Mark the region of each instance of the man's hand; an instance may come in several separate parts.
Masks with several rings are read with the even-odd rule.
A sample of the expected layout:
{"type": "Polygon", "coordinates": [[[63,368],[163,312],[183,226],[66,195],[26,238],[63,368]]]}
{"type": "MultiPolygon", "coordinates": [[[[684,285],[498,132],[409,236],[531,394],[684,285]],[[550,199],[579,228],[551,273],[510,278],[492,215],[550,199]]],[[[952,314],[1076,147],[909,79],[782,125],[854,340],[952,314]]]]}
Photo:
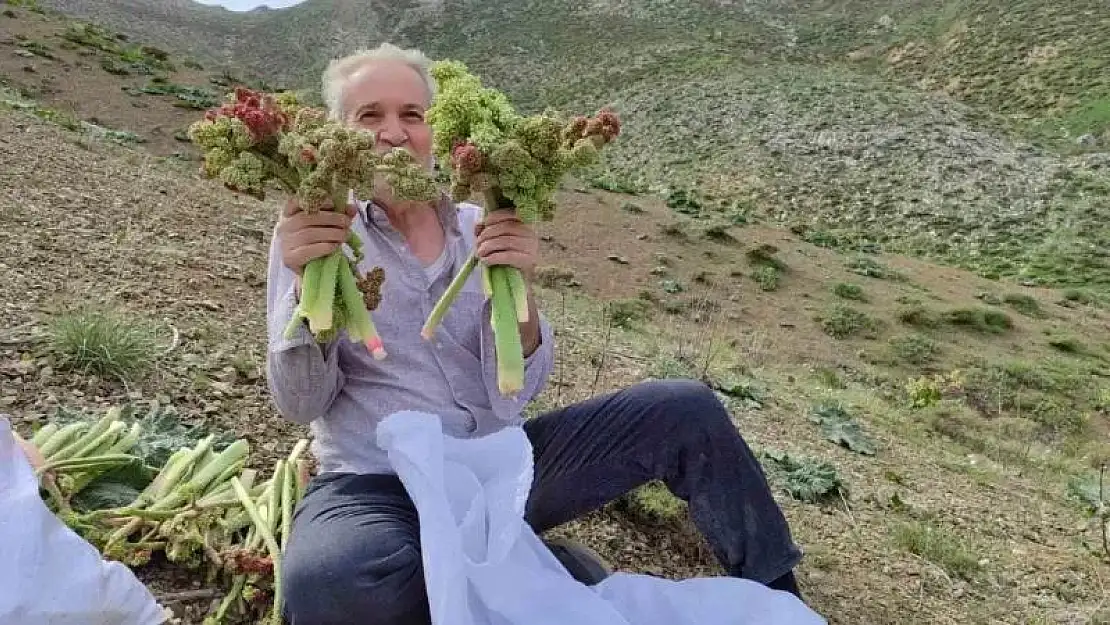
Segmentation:
{"type": "MultiPolygon", "coordinates": [[[[502,265],[514,267],[522,273],[526,281],[530,282],[534,277],[538,259],[539,245],[538,238],[532,228],[521,221],[513,210],[499,210],[490,212],[475,228],[476,238],[476,253],[480,260],[489,266],[502,265]]],[[[520,325],[523,353],[527,358],[538,349],[541,339],[538,310],[530,288],[528,294],[529,319],[520,325]]]]}
{"type": "Polygon", "coordinates": [[[538,259],[539,245],[538,238],[532,228],[521,221],[514,211],[499,210],[491,212],[485,219],[478,223],[475,229],[476,239],[476,251],[480,260],[490,266],[505,265],[514,267],[521,271],[526,279],[531,280],[534,276],[538,259]]]}
{"type": "Polygon", "coordinates": [[[294,198],[289,198],[277,228],[283,264],[298,275],[302,274],[304,267],[308,262],[329,255],[343,244],[349,235],[351,225],[358,212],[353,205],[348,205],[343,213],[332,211],[329,204],[324,209],[314,213],[303,212],[294,198]]]}

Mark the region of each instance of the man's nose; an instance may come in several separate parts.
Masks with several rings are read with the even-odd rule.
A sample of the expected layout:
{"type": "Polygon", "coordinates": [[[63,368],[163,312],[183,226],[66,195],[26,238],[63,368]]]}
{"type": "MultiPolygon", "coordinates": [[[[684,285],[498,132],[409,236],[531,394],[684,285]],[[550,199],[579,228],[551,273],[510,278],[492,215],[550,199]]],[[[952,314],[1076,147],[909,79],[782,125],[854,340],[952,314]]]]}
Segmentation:
{"type": "Polygon", "coordinates": [[[390,117],[385,119],[377,130],[378,134],[378,141],[388,144],[393,147],[398,147],[404,144],[407,139],[407,135],[404,131],[399,121],[394,118],[390,117]]]}

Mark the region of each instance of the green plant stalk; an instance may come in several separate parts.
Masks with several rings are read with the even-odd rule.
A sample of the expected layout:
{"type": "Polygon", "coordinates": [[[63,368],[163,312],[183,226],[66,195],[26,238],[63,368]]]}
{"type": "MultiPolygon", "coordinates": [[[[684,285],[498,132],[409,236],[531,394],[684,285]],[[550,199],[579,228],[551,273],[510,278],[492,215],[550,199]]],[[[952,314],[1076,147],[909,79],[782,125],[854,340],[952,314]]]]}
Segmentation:
{"type": "Polygon", "coordinates": [[[296,463],[307,447],[309,443],[308,439],[299,439],[291,450],[287,458],[287,463],[289,464],[296,463]]]}
{"type": "Polygon", "coordinates": [[[273,608],[271,615],[271,619],[274,625],[281,625],[281,609],[283,601],[282,591],[281,560],[282,554],[279,546],[269,528],[269,524],[263,520],[258,509],[237,477],[231,477],[232,486],[262,538],[271,557],[273,572],[273,589],[274,593],[273,608]]]}
{"type": "Polygon", "coordinates": [[[296,501],[299,502],[303,499],[307,485],[307,461],[303,459],[298,459],[296,462],[296,474],[297,478],[296,501]]]}
{"type": "Polygon", "coordinates": [[[45,478],[40,480],[41,485],[45,489],[57,508],[56,512],[60,515],[71,515],[73,511],[68,501],[60,491],[55,481],[49,476],[45,476],[45,478]]]}
{"type": "Polygon", "coordinates": [[[503,396],[514,397],[523,388],[524,370],[524,358],[519,326],[506,268],[502,266],[488,267],[493,295],[491,303],[491,325],[494,337],[497,366],[498,387],[503,396]]]}
{"type": "Polygon", "coordinates": [[[40,475],[49,471],[57,473],[84,471],[113,468],[133,462],[141,461],[138,457],[124,454],[96,456],[68,459],[49,462],[40,467],[37,472],[40,475]]]}
{"type": "Polygon", "coordinates": [[[82,422],[73,422],[62,427],[47,440],[43,444],[39,450],[46,460],[50,460],[55,453],[62,448],[76,435],[88,425],[82,422]]]}
{"type": "MultiPolygon", "coordinates": [[[[246,575],[236,575],[234,579],[230,590],[220,603],[211,622],[213,625],[225,622],[227,612],[235,602],[241,592],[246,581],[246,575]]],[[[204,624],[207,625],[210,621],[206,619],[204,624]]]]}
{"type": "Polygon", "coordinates": [[[350,231],[346,240],[346,243],[352,252],[354,261],[359,262],[364,258],[364,254],[361,240],[358,237],[353,231],[350,231]]]}
{"type": "MultiPolygon", "coordinates": [[[[231,476],[242,474],[245,461],[244,459],[227,466],[218,476],[211,481],[204,493],[205,496],[218,492],[227,491],[229,487],[228,482],[231,476]]],[[[252,484],[244,484],[249,490],[252,484]]]]}
{"type": "Polygon", "coordinates": [[[517,320],[521,323],[526,323],[529,319],[528,287],[521,271],[515,267],[505,266],[504,270],[508,283],[512,298],[515,304],[517,320]]]}
{"type": "Polygon", "coordinates": [[[179,461],[170,466],[170,462],[167,462],[167,467],[164,471],[166,477],[153,493],[152,501],[157,501],[165,498],[170,492],[178,487],[179,483],[186,479],[187,475],[194,470],[194,466],[210,448],[215,439],[214,435],[210,435],[199,441],[195,446],[180,457],[179,461]]]}
{"type": "Polygon", "coordinates": [[[491,273],[488,266],[483,266],[483,270],[481,274],[482,278],[482,282],[483,292],[487,298],[492,300],[493,294],[493,285],[491,279],[491,273]]]}
{"type": "Polygon", "coordinates": [[[341,248],[338,248],[329,255],[321,259],[314,259],[311,263],[321,263],[320,275],[316,293],[313,299],[313,308],[306,309],[305,313],[310,329],[315,334],[332,328],[335,308],[335,295],[340,264],[346,262],[346,257],[341,248]]]}
{"type": "Polygon", "coordinates": [[[78,458],[90,455],[102,446],[109,447],[114,443],[124,426],[123,422],[115,421],[110,424],[104,430],[94,437],[84,437],[85,444],[67,455],[59,453],[59,457],[78,458]]]}
{"type": "Polygon", "coordinates": [[[290,339],[294,336],[301,322],[307,318],[304,311],[313,310],[317,305],[316,300],[323,264],[315,260],[306,264],[302,272],[300,292],[297,305],[291,318],[284,331],[285,338],[290,339]]]}
{"type": "Polygon", "coordinates": [[[347,314],[349,326],[348,331],[351,339],[364,343],[371,354],[377,360],[383,360],[387,355],[381,338],[378,334],[369,312],[366,306],[349,263],[341,263],[339,267],[339,289],[347,314]]]}
{"type": "Polygon", "coordinates": [[[267,518],[269,523],[268,527],[271,533],[276,532],[281,525],[281,520],[280,516],[282,511],[281,501],[283,490],[283,484],[286,473],[285,469],[286,459],[280,459],[276,461],[273,474],[271,480],[272,485],[270,491],[267,506],[270,516],[267,518]]]}
{"type": "Polygon", "coordinates": [[[270,170],[275,178],[288,193],[292,194],[296,193],[300,183],[300,177],[295,171],[291,170],[283,165],[277,160],[259,150],[251,150],[251,153],[258,157],[270,170]]]}
{"type": "Polygon", "coordinates": [[[296,489],[296,470],[295,463],[286,462],[284,466],[285,471],[283,476],[280,509],[281,514],[280,533],[280,545],[283,552],[285,551],[291,531],[294,508],[294,501],[296,489]]]}
{"type": "Polygon", "coordinates": [[[466,260],[443,294],[434,306],[421,331],[421,337],[428,341],[433,337],[436,329],[447,311],[453,303],[461,289],[479,262],[476,252],[472,252],[466,260]]]}
{"type": "Polygon", "coordinates": [[[198,469],[186,483],[175,489],[168,495],[151,505],[149,509],[158,510],[180,506],[188,500],[205,492],[214,479],[230,467],[243,462],[248,454],[249,446],[246,440],[240,439],[231,444],[208,463],[198,469]]]}
{"type": "Polygon", "coordinates": [[[128,433],[115,442],[112,446],[108,448],[107,453],[123,453],[128,451],[137,444],[143,427],[137,422],[133,423],[128,433]]]}
{"type": "Polygon", "coordinates": [[[79,456],[81,452],[95,447],[94,442],[98,441],[100,436],[110,429],[113,424],[117,422],[121,413],[118,409],[112,408],[104,416],[91,425],[89,429],[85,431],[74,440],[52,454],[51,460],[59,460],[79,456]]]}
{"type": "MultiPolygon", "coordinates": [[[[305,279],[302,285],[302,294],[309,291],[308,305],[303,307],[300,313],[308,322],[313,335],[332,328],[332,324],[339,265],[346,257],[340,246],[328,256],[311,260],[307,265],[318,265],[316,271],[309,273],[306,265],[305,279]]],[[[332,211],[341,212],[348,202],[346,196],[333,182],[331,190],[332,211]]]]}
{"type": "Polygon", "coordinates": [[[60,429],[57,423],[48,423],[38,430],[32,437],[32,442],[36,448],[40,448],[60,429]]]}
{"type": "MultiPolygon", "coordinates": [[[[519,324],[528,321],[530,317],[527,285],[522,273],[517,268],[509,266],[488,267],[483,264],[483,290],[491,302],[490,322],[495,339],[499,390],[504,396],[515,396],[523,387],[523,353],[519,324]]],[[[421,331],[421,336],[426,340],[430,340],[446,312],[454,302],[463,285],[480,262],[475,250],[464,263],[460,270],[433,308],[421,331]]],[[[483,215],[488,216],[491,211],[500,209],[504,204],[497,188],[485,190],[483,215]]]]}
{"type": "Polygon", "coordinates": [[[175,468],[190,457],[192,450],[188,449],[178,449],[171,454],[164,465],[131,505],[134,506],[143,505],[157,498],[165,485],[175,472],[175,468]]]}

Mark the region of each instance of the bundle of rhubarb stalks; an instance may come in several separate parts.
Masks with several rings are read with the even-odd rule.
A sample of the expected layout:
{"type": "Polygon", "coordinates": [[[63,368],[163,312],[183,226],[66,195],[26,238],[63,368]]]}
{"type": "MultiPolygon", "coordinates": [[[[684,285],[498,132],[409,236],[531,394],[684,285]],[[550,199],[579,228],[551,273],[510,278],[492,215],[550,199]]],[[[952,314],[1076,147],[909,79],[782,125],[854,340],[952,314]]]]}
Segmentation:
{"type": "Polygon", "coordinates": [[[248,442],[239,438],[220,445],[211,433],[173,451],[160,466],[152,466],[142,452],[145,436],[158,436],[143,427],[154,420],[126,419],[124,409],[115,406],[97,419],[74,419],[66,423],[46,423],[30,439],[46,461],[37,471],[46,503],[73,530],[101,550],[105,557],[136,567],[148,563],[157,551],[169,561],[205,573],[207,582],[228,589],[221,602],[206,616],[205,625],[246,622],[281,622],[281,556],[289,535],[293,513],[308,480],[307,460],[302,457],[309,441],[298,440],[287,455],[278,459],[265,479],[258,470],[246,467],[249,451],[248,442]],[[91,507],[88,500],[113,501],[113,505],[91,507]]]}

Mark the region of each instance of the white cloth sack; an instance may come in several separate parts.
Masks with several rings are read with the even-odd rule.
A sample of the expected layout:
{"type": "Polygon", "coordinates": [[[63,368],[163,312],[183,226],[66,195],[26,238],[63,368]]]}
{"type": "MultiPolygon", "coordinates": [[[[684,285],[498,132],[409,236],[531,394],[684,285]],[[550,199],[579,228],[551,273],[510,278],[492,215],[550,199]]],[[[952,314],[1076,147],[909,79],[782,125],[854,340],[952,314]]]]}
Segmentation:
{"type": "Polygon", "coordinates": [[[45,505],[38,492],[38,481],[28,460],[16,442],[7,419],[0,417],[0,625],[158,625],[166,621],[162,610],[151,593],[124,564],[104,559],[96,548],[70,529],[45,505]]]}
{"type": "Polygon", "coordinates": [[[709,577],[676,581],[644,575],[617,573],[592,588],[575,581],[524,520],[524,509],[533,476],[531,444],[521,428],[508,428],[482,438],[462,439],[445,436],[436,415],[409,411],[392,414],[379,425],[378,440],[414,502],[420,518],[420,540],[433,625],[725,625],[826,625],[826,621],[792,594],[771,589],[753,581],[729,577],[709,577]]]}

